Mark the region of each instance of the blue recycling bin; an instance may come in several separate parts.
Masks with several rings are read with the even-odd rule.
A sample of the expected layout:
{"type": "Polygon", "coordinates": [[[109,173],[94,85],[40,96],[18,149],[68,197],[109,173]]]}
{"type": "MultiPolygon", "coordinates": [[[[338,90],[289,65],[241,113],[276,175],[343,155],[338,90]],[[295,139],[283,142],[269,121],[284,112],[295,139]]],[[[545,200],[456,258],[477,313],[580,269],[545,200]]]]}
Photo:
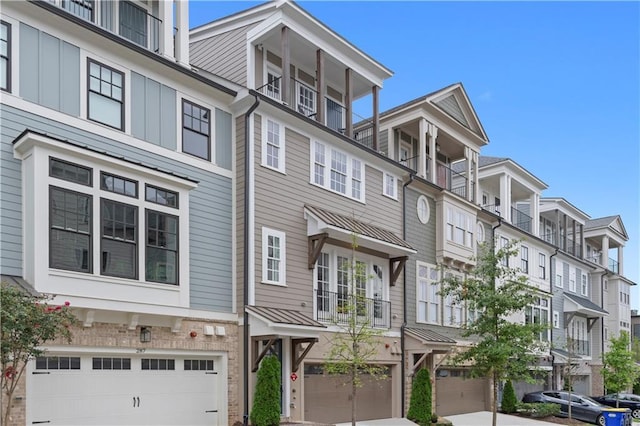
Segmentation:
{"type": "Polygon", "coordinates": [[[605,426],[629,426],[631,423],[629,410],[622,408],[609,408],[603,412],[605,419],[605,426]]]}

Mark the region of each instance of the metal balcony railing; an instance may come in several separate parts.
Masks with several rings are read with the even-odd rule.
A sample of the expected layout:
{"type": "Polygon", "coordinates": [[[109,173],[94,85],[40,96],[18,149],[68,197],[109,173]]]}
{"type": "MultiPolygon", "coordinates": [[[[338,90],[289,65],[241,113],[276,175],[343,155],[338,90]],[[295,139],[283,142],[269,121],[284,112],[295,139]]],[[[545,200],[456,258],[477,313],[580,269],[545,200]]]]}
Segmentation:
{"type": "Polygon", "coordinates": [[[608,260],[608,269],[613,272],[617,274],[619,273],[619,262],[614,259],[610,258],[608,260]]]}
{"type": "MultiPolygon", "coordinates": [[[[467,199],[467,180],[466,176],[453,170],[451,167],[441,164],[436,164],[436,184],[441,187],[448,190],[461,197],[467,199]]],[[[474,192],[474,182],[471,182],[471,191],[474,192]]]]}
{"type": "Polygon", "coordinates": [[[374,299],[359,297],[351,294],[331,292],[320,289],[314,291],[314,295],[316,302],[316,319],[321,322],[342,325],[347,325],[353,319],[352,315],[357,315],[357,322],[373,328],[390,328],[391,323],[390,312],[390,302],[378,299],[374,299]]]}
{"type": "Polygon", "coordinates": [[[530,216],[514,207],[511,207],[511,222],[513,225],[526,232],[531,233],[532,225],[532,219],[530,216]]]}

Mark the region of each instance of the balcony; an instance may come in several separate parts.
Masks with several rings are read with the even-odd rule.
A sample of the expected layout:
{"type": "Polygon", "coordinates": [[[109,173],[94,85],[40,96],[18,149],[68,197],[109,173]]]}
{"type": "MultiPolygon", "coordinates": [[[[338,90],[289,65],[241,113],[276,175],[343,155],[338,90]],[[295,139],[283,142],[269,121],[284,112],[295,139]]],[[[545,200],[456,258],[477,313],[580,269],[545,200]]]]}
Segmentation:
{"type": "Polygon", "coordinates": [[[390,312],[390,302],[377,299],[363,298],[348,294],[325,291],[321,290],[314,290],[314,294],[316,302],[316,319],[321,322],[344,326],[349,324],[353,314],[357,312],[357,322],[374,328],[390,328],[391,323],[390,312]],[[355,310],[350,308],[355,306],[355,310]]]}
{"type": "Polygon", "coordinates": [[[147,49],[156,53],[160,53],[160,34],[163,21],[151,14],[145,9],[132,2],[126,1],[86,0],[47,0],[51,3],[78,17],[88,21],[147,49]]]}
{"type": "Polygon", "coordinates": [[[617,274],[619,274],[619,262],[614,259],[610,258],[608,260],[608,269],[613,272],[617,274]]]}
{"type": "Polygon", "coordinates": [[[532,218],[525,213],[511,206],[511,223],[518,228],[526,232],[531,233],[532,229],[532,218]]]}
{"type": "MultiPolygon", "coordinates": [[[[468,199],[467,188],[467,182],[468,180],[464,174],[457,172],[450,167],[446,165],[438,163],[436,166],[436,184],[441,187],[463,198],[468,199]]],[[[471,194],[474,194],[474,182],[471,182],[471,194]]]]}

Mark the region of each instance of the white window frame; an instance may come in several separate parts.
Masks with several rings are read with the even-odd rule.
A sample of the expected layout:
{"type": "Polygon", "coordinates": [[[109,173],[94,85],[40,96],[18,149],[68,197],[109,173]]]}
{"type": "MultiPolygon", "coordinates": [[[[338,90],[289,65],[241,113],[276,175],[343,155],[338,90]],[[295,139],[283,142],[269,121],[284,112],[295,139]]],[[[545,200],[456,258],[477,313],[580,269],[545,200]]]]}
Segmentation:
{"type": "Polygon", "coordinates": [[[576,283],[576,275],[575,271],[570,273],[569,286],[569,291],[573,292],[574,294],[577,290],[576,283]]]}
{"type": "Polygon", "coordinates": [[[446,212],[445,237],[448,242],[461,246],[472,249],[474,248],[474,236],[475,218],[465,211],[451,206],[446,206],[446,212]]]}
{"type": "Polygon", "coordinates": [[[284,232],[262,226],[262,283],[273,285],[286,286],[286,235],[284,232]],[[278,280],[272,280],[268,279],[269,273],[269,243],[268,245],[269,237],[275,237],[279,239],[279,256],[276,260],[279,262],[278,275],[278,280]]]}
{"type": "Polygon", "coordinates": [[[266,53],[264,54],[265,60],[265,64],[264,73],[265,79],[264,83],[265,91],[265,95],[273,99],[280,101],[282,100],[282,70],[276,66],[270,63],[266,59],[266,53]],[[278,90],[273,90],[269,81],[269,74],[274,75],[274,81],[277,81],[277,83],[274,87],[278,90]]]}
{"type": "Polygon", "coordinates": [[[361,160],[324,142],[314,141],[310,153],[310,183],[329,191],[363,203],[365,203],[366,181],[365,183],[366,164],[361,160]],[[332,188],[332,171],[345,176],[344,188],[344,192],[332,188]],[[334,154],[340,156],[345,159],[346,166],[346,170],[338,170],[333,168],[333,160],[334,154]],[[323,151],[321,154],[319,150],[323,151]]]}
{"type": "MultiPolygon", "coordinates": [[[[507,237],[501,236],[500,237],[500,248],[501,250],[506,248],[509,244],[509,240],[507,237]]],[[[509,255],[505,256],[501,259],[501,265],[505,267],[509,267],[509,255]]]]}
{"type": "MultiPolygon", "coordinates": [[[[525,308],[530,313],[531,317],[531,322],[535,325],[536,311],[538,314],[539,324],[548,324],[549,318],[549,300],[542,297],[538,297],[536,301],[531,305],[525,308]]],[[[538,340],[544,342],[548,342],[550,337],[549,334],[549,329],[540,332],[538,340]]],[[[554,310],[554,315],[556,312],[554,310]]]]}
{"type": "MultiPolygon", "coordinates": [[[[463,305],[455,302],[452,295],[449,295],[441,297],[443,308],[442,321],[442,325],[447,326],[456,327],[460,327],[463,322],[463,305]]],[[[462,282],[462,277],[449,272],[446,274],[448,279],[455,278],[462,282]]]]}
{"type": "Polygon", "coordinates": [[[482,222],[478,221],[476,224],[476,242],[481,243],[485,242],[485,230],[484,226],[482,222]]]}
{"type": "Polygon", "coordinates": [[[529,265],[529,249],[527,246],[521,245],[520,249],[521,265],[521,272],[528,275],[530,270],[529,265]]]}
{"type": "Polygon", "coordinates": [[[397,185],[398,180],[396,176],[390,173],[384,172],[383,175],[383,195],[392,199],[397,200],[398,196],[397,185]]]}
{"type": "Polygon", "coordinates": [[[581,294],[588,297],[589,293],[589,291],[588,278],[586,274],[582,273],[581,276],[581,294]]]}
{"type": "Polygon", "coordinates": [[[440,310],[442,301],[440,295],[435,294],[440,291],[439,277],[439,273],[436,266],[424,262],[416,261],[416,322],[428,324],[440,324],[441,318],[441,314],[440,310]],[[421,276],[421,268],[425,268],[427,276],[421,276]]]}
{"type": "Polygon", "coordinates": [[[286,156],[285,147],[285,128],[283,124],[267,116],[263,116],[263,125],[261,151],[261,165],[265,167],[279,172],[285,174],[286,170],[285,161],[286,156]],[[277,165],[269,164],[270,160],[269,151],[270,146],[277,154],[275,157],[277,165]],[[270,131],[270,125],[273,129],[277,128],[277,144],[273,141],[270,140],[270,134],[275,133],[270,131]]]}
{"type": "Polygon", "coordinates": [[[563,275],[560,273],[556,272],[555,279],[555,286],[559,288],[563,288],[564,286],[563,279],[563,275]]]}
{"type": "Polygon", "coordinates": [[[420,195],[416,203],[416,213],[419,221],[423,224],[427,224],[430,218],[430,210],[428,198],[424,195],[420,195]]]}
{"type": "Polygon", "coordinates": [[[554,310],[552,316],[553,314],[552,320],[552,324],[554,329],[559,329],[560,327],[560,314],[558,311],[554,310]]]}
{"type": "Polygon", "coordinates": [[[546,269],[547,271],[546,264],[546,254],[544,253],[539,253],[539,261],[538,274],[538,278],[542,279],[546,279],[546,269]]]}

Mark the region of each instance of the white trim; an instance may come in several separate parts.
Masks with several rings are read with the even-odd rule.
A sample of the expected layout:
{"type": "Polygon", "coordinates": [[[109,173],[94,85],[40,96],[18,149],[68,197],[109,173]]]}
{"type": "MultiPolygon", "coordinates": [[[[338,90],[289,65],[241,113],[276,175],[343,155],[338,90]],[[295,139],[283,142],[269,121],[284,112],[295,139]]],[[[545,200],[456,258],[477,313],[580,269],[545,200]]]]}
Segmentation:
{"type": "Polygon", "coordinates": [[[176,133],[177,131],[176,140],[177,141],[176,148],[177,152],[184,154],[194,161],[207,163],[216,164],[216,160],[215,119],[215,108],[202,102],[196,98],[190,96],[176,91],[176,133]],[[210,158],[208,160],[193,154],[188,153],[183,151],[184,140],[183,136],[184,122],[184,115],[183,110],[184,100],[200,108],[207,109],[209,112],[209,122],[208,149],[210,158]]]}
{"type": "Polygon", "coordinates": [[[313,185],[342,196],[346,197],[364,204],[366,204],[366,184],[365,180],[366,174],[366,163],[361,159],[346,151],[341,150],[326,142],[319,141],[315,139],[310,139],[310,172],[309,183],[313,185]],[[336,154],[344,155],[346,158],[345,192],[344,193],[331,188],[331,177],[332,155],[335,151],[336,154]],[[315,164],[316,144],[321,144],[324,148],[324,163],[318,163],[323,165],[323,184],[316,183],[315,174],[315,164]],[[357,161],[360,166],[360,197],[358,198],[353,196],[353,182],[358,180],[354,178],[354,165],[357,161]]]}
{"type": "Polygon", "coordinates": [[[262,227],[262,283],[282,286],[286,286],[286,235],[284,232],[265,227],[262,227]],[[268,277],[269,273],[268,266],[268,238],[272,236],[279,238],[279,243],[278,247],[279,251],[279,255],[277,259],[279,263],[277,271],[278,273],[278,280],[269,280],[268,277]]]}
{"type": "Polygon", "coordinates": [[[553,310],[552,317],[552,327],[555,329],[559,329],[560,327],[560,315],[559,311],[555,310],[553,310]]]}
{"type": "MultiPolygon", "coordinates": [[[[247,282],[247,290],[248,294],[247,305],[255,305],[255,288],[256,284],[255,269],[255,178],[255,143],[252,137],[250,139],[251,143],[248,144],[246,155],[248,156],[249,169],[246,174],[245,179],[249,179],[248,188],[248,194],[245,195],[248,197],[248,204],[249,212],[245,216],[246,220],[248,215],[248,229],[247,244],[249,246],[244,249],[248,251],[247,277],[244,278],[247,282]]],[[[249,134],[253,136],[255,129],[255,114],[251,114],[249,118],[249,134]]]]}
{"type": "Polygon", "coordinates": [[[261,165],[265,167],[283,174],[286,174],[286,169],[285,160],[286,156],[285,141],[285,127],[282,123],[262,114],[262,130],[261,153],[261,165]],[[277,126],[278,131],[277,136],[278,139],[277,144],[277,157],[276,156],[277,166],[268,165],[268,149],[269,145],[276,145],[269,143],[269,123],[273,123],[273,126],[277,126]]]}
{"type": "Polygon", "coordinates": [[[416,205],[416,213],[419,221],[423,224],[428,224],[430,217],[430,211],[429,200],[425,195],[420,195],[417,200],[416,205]],[[421,203],[425,203],[422,205],[426,208],[421,209],[421,203]]]}
{"type": "Polygon", "coordinates": [[[434,285],[438,286],[438,292],[439,290],[439,281],[440,275],[436,266],[425,262],[416,261],[416,323],[431,324],[441,324],[441,318],[442,298],[438,296],[436,300],[432,300],[431,290],[431,286],[434,285]],[[423,277],[426,287],[424,297],[420,296],[421,287],[420,267],[426,268],[427,277],[423,277]],[[431,305],[436,304],[436,317],[435,321],[430,319],[431,305]],[[421,318],[420,311],[420,304],[424,303],[424,318],[421,318]],[[435,271],[436,275],[435,279],[431,278],[432,271],[435,271]]]}
{"type": "Polygon", "coordinates": [[[383,172],[383,180],[382,184],[383,190],[383,195],[394,200],[398,201],[398,178],[392,174],[387,172],[383,172]],[[388,193],[389,185],[391,185],[392,193],[388,193]],[[387,180],[389,179],[393,180],[390,182],[387,180]]]}

